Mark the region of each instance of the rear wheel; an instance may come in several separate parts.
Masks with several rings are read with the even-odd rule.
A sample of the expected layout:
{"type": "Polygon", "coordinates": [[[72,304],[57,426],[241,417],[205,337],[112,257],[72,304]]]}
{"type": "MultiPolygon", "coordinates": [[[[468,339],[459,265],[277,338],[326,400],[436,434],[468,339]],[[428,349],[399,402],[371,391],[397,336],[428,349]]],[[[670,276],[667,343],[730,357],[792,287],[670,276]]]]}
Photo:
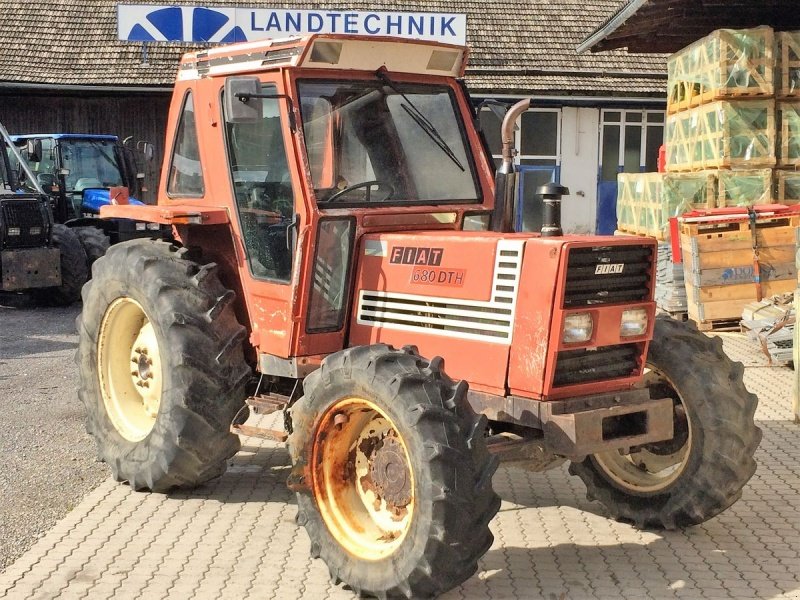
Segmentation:
{"type": "Polygon", "coordinates": [[[61,285],[57,287],[42,288],[31,290],[31,294],[37,304],[53,306],[67,306],[79,300],[81,296],[81,289],[88,278],[87,257],[78,237],[73,230],[62,224],[54,224],[52,234],[52,245],[59,250],[60,255],[61,285]]]}
{"type": "Polygon", "coordinates": [[[444,592],[469,578],[477,570],[477,562],[494,540],[487,525],[501,504],[490,483],[497,463],[488,453],[484,439],[486,419],[475,414],[466,400],[466,384],[456,384],[441,372],[441,360],[426,361],[410,349],[399,351],[384,345],[351,348],[328,357],[321,368],[304,380],[305,395],[292,408],[292,432],[289,441],[294,476],[304,477],[305,490],[298,493],[298,523],[305,527],[310,538],[312,556],[324,559],[335,582],[343,581],[357,591],[383,597],[428,597],[444,592]]]}
{"type": "Polygon", "coordinates": [[[78,320],[79,339],[80,397],[87,410],[87,431],[96,438],[99,458],[109,463],[115,479],[128,481],[133,489],[159,491],[196,485],[224,473],[227,459],[239,451],[239,438],[228,431],[233,418],[244,403],[246,382],[251,372],[243,357],[244,328],[236,320],[233,309],[234,294],[220,284],[214,263],[202,266],[188,259],[186,251],[161,241],[137,240],[113,246],[95,265],[93,279],[84,287],[84,309],[78,320]]]}
{"type": "Polygon", "coordinates": [[[753,420],[758,398],[746,390],[742,380],[743,366],[729,360],[722,351],[722,340],[709,338],[688,324],[678,322],[665,316],[658,316],[647,360],[645,381],[653,398],[673,398],[674,437],[670,440],[622,450],[596,454],[570,466],[570,473],[580,476],[587,487],[587,497],[602,502],[615,518],[635,523],[639,527],[674,528],[702,523],[728,508],[741,496],[742,489],[755,471],[756,465],[753,457],[762,433],[753,420]]]}
{"type": "Polygon", "coordinates": [[[77,235],[86,254],[87,260],[88,276],[91,277],[91,271],[93,263],[99,258],[105,254],[110,245],[110,239],[101,228],[94,227],[76,227],[73,230],[77,235]]]}

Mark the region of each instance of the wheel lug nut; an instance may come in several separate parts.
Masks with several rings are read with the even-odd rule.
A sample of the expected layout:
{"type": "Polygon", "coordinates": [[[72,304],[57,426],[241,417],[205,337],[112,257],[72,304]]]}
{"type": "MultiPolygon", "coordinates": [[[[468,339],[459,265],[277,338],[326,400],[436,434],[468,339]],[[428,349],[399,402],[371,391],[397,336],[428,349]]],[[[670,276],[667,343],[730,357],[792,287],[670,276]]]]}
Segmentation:
{"type": "Polygon", "coordinates": [[[343,413],[337,413],[334,417],[333,421],[338,430],[341,430],[344,425],[349,421],[349,417],[343,413]]]}

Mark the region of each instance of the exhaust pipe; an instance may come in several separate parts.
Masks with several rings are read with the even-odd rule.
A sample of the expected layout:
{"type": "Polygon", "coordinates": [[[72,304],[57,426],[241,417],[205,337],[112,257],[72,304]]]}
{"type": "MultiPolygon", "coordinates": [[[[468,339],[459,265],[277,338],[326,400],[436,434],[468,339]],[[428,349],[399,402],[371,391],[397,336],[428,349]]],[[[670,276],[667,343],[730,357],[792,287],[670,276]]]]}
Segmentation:
{"type": "Polygon", "coordinates": [[[502,163],[496,173],[495,186],[495,203],[492,221],[492,230],[496,232],[514,232],[514,215],[515,195],[517,187],[517,177],[513,162],[516,151],[514,144],[514,130],[518,117],[530,107],[531,99],[524,99],[511,107],[504,117],[501,129],[502,155],[502,163]]]}

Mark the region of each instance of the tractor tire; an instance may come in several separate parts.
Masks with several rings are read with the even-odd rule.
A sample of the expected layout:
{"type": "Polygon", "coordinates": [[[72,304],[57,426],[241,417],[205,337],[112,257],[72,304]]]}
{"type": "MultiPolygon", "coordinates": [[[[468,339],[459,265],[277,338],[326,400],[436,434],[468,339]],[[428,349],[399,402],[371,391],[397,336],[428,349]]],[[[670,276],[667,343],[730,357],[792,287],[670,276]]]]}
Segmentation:
{"type": "Polygon", "coordinates": [[[484,436],[487,418],[475,414],[466,399],[466,382],[455,383],[444,374],[439,357],[429,361],[419,356],[413,346],[398,350],[386,345],[353,347],[326,357],[319,369],[304,379],[304,394],[291,409],[291,434],[288,441],[293,468],[290,484],[297,492],[297,522],[305,528],[310,539],[312,557],[324,559],[335,584],[343,582],[360,594],[370,594],[380,598],[430,598],[458,585],[476,573],[478,560],[494,541],[488,525],[501,504],[490,483],[498,462],[488,453],[484,436]]]}
{"type": "Polygon", "coordinates": [[[165,242],[141,239],[117,244],[95,263],[94,276],[83,289],[83,313],[78,317],[79,349],[75,359],[80,369],[79,395],[87,411],[87,430],[97,441],[99,459],[108,463],[116,480],[128,482],[133,489],[164,492],[177,487],[193,487],[225,473],[227,460],[240,449],[239,437],[229,432],[232,421],[245,402],[245,386],[252,372],[242,353],[247,330],[235,318],[233,302],[236,295],[220,284],[215,263],[201,265],[188,259],[188,251],[165,242]]]}
{"type": "Polygon", "coordinates": [[[740,498],[743,488],[757,468],[753,457],[761,438],[761,431],[753,421],[758,400],[743,384],[743,365],[732,362],[723,352],[721,339],[708,337],[697,330],[694,324],[679,322],[660,314],[656,319],[654,336],[646,362],[649,371],[645,376],[652,398],[672,397],[675,407],[674,420],[675,434],[672,439],[631,449],[629,454],[623,454],[623,450],[593,455],[570,466],[570,473],[579,476],[587,486],[587,498],[599,500],[615,519],[635,524],[639,528],[673,529],[700,524],[723,512],[740,498]]]}
{"type": "Polygon", "coordinates": [[[88,271],[86,263],[86,254],[77,235],[69,228],[62,224],[54,224],[52,234],[52,245],[59,250],[60,254],[61,285],[56,287],[41,288],[30,290],[34,303],[45,306],[67,306],[81,299],[81,289],[88,278],[88,271]]]}
{"type": "Polygon", "coordinates": [[[101,228],[88,226],[86,227],[77,227],[73,229],[79,239],[87,257],[88,278],[91,277],[92,266],[96,260],[104,255],[107,251],[110,245],[110,239],[101,228]]]}

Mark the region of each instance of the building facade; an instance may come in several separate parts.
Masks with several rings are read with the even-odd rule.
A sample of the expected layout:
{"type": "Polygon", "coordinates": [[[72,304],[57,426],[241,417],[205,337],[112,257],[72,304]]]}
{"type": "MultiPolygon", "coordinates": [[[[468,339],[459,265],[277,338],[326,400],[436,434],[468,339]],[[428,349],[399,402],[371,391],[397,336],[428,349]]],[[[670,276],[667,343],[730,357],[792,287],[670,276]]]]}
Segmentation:
{"type": "MultiPolygon", "coordinates": [[[[620,8],[619,0],[534,2],[482,0],[421,0],[402,2],[385,0],[337,2],[267,2],[252,0],[246,7],[327,11],[392,11],[466,14],[466,40],[471,52],[465,80],[476,104],[490,99],[508,103],[530,96],[533,108],[521,116],[516,132],[522,195],[527,199],[517,219],[520,229],[538,230],[539,211],[534,189],[543,182],[558,181],[571,190],[563,202],[566,231],[609,233],[615,229],[616,174],[620,172],[655,170],[658,149],[663,138],[666,79],[666,56],[615,51],[597,55],[576,53],[579,43],[620,8]]],[[[147,167],[149,193],[144,199],[154,202],[171,88],[180,54],[209,44],[118,40],[117,2],[77,0],[69,4],[54,0],[31,3],[0,1],[0,119],[12,133],[68,132],[83,133],[110,133],[154,143],[157,159],[147,167]]],[[[480,112],[481,123],[493,153],[499,157],[499,118],[487,107],[480,112]]],[[[243,7],[243,2],[216,0],[213,7],[243,7]]],[[[198,3],[172,2],[169,7],[183,7],[187,15],[198,3]]],[[[145,0],[136,4],[161,4],[145,0]]]]}

